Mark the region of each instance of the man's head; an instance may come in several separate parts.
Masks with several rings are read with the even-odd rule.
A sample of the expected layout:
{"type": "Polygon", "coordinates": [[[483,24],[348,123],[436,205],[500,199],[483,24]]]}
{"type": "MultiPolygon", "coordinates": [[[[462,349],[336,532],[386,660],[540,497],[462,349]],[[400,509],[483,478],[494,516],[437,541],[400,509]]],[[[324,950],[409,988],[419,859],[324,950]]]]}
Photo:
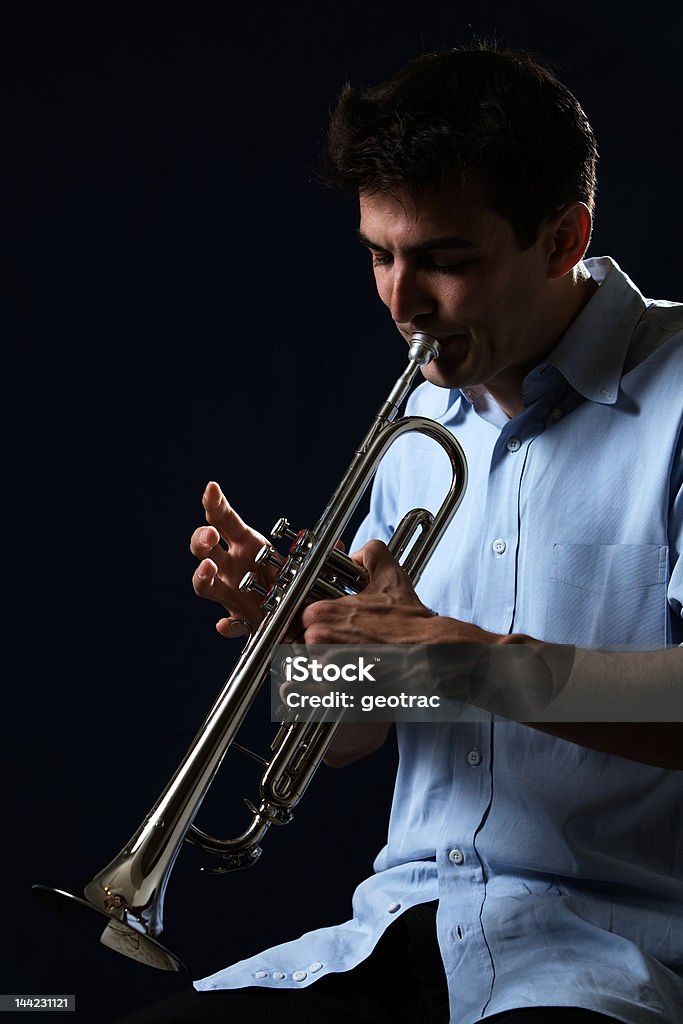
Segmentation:
{"type": "Polygon", "coordinates": [[[578,101],[547,67],[527,53],[482,47],[475,49],[457,49],[418,56],[384,83],[363,91],[346,86],[332,115],[324,171],[326,183],[347,194],[406,191],[416,198],[443,185],[477,181],[491,210],[511,221],[521,249],[534,243],[540,224],[568,201],[580,201],[593,211],[597,149],[592,129],[578,101]]]}
{"type": "Polygon", "coordinates": [[[386,83],[359,94],[346,88],[332,117],[327,158],[327,183],[360,200],[360,239],[371,251],[377,289],[404,338],[420,330],[441,340],[442,356],[422,371],[431,382],[450,388],[484,384],[510,414],[520,408],[523,375],[549,352],[591,295],[593,286],[581,261],[590,239],[595,186],[596,147],[592,132],[580,107],[569,91],[530,55],[484,50],[458,50],[416,58],[386,83]]]}

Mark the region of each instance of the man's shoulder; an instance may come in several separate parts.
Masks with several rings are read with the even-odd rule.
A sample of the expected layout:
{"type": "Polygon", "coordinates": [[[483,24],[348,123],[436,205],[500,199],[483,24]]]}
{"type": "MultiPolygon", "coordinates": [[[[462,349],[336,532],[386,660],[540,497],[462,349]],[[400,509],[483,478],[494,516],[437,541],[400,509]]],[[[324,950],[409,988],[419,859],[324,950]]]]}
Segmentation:
{"type": "Polygon", "coordinates": [[[600,286],[598,307],[605,318],[603,326],[614,330],[615,341],[619,331],[632,331],[626,363],[627,369],[637,366],[657,352],[674,359],[680,358],[681,347],[683,343],[683,302],[646,297],[629,276],[611,257],[594,257],[583,262],[591,275],[600,286]]]}
{"type": "Polygon", "coordinates": [[[659,367],[663,364],[672,367],[683,367],[683,303],[660,300],[646,299],[646,308],[634,331],[625,368],[625,373],[631,369],[648,364],[659,367]]]}
{"type": "Polygon", "coordinates": [[[674,301],[655,299],[646,299],[646,308],[642,318],[644,322],[650,323],[664,331],[672,334],[677,333],[683,334],[683,303],[674,301]]]}

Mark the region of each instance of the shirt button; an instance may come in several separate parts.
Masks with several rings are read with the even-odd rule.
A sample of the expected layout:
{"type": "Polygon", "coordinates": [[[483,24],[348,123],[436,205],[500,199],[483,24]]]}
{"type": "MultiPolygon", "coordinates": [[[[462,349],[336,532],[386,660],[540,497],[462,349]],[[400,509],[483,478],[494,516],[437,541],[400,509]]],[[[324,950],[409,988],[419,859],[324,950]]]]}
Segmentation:
{"type": "Polygon", "coordinates": [[[300,982],[306,979],[307,975],[306,971],[299,970],[292,973],[292,979],[297,982],[300,982]]]}
{"type": "Polygon", "coordinates": [[[322,969],[323,965],[321,962],[316,962],[309,965],[309,970],[311,973],[315,973],[322,969]]]}
{"type": "Polygon", "coordinates": [[[397,902],[393,902],[387,906],[387,912],[391,914],[395,913],[401,908],[401,904],[397,902]]]}
{"type": "Polygon", "coordinates": [[[282,980],[286,978],[286,974],[281,971],[275,971],[272,973],[272,977],[276,980],[282,980]]]}
{"type": "Polygon", "coordinates": [[[499,538],[494,541],[492,545],[492,549],[497,555],[501,555],[505,552],[506,548],[506,543],[503,539],[499,538]]]}
{"type": "Polygon", "coordinates": [[[260,980],[265,978],[268,976],[268,972],[263,970],[260,970],[255,972],[255,977],[260,980]]]}
{"type": "Polygon", "coordinates": [[[508,440],[506,444],[507,450],[511,452],[515,452],[519,450],[521,446],[521,442],[519,438],[513,437],[508,440]]]}
{"type": "Polygon", "coordinates": [[[558,408],[553,409],[551,414],[553,419],[560,420],[563,416],[563,410],[558,408]]]}
{"type": "Polygon", "coordinates": [[[464,856],[461,850],[457,848],[454,848],[449,851],[448,856],[449,860],[455,865],[461,865],[464,861],[464,856]]]}
{"type": "Polygon", "coordinates": [[[467,755],[467,759],[468,763],[472,766],[477,766],[482,762],[482,757],[478,750],[470,750],[467,755]]]}

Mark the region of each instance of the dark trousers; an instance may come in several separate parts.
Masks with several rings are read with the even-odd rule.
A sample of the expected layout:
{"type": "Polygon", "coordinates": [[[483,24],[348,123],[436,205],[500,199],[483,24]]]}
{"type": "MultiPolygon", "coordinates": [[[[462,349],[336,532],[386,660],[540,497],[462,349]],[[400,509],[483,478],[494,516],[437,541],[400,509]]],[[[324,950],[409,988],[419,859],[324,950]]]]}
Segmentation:
{"type": "MultiPolygon", "coordinates": [[[[241,989],[183,993],[126,1018],[118,1024],[256,1024],[272,1020],[282,1024],[443,1024],[450,1024],[447,986],[436,936],[434,903],[418,906],[408,911],[386,931],[372,955],[355,969],[341,974],[330,974],[306,989],[271,989],[252,987],[241,989]]],[[[619,1024],[612,1018],[583,1009],[546,1007],[511,1011],[486,1019],[487,1024],[619,1024]]]]}

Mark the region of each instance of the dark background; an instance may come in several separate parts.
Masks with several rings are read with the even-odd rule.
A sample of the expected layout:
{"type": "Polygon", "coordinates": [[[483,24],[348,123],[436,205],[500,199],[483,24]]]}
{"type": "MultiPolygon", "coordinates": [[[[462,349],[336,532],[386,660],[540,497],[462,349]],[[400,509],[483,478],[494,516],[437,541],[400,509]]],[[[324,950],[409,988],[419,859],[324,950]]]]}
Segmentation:
{"type": "MultiPolygon", "coordinates": [[[[662,3],[628,15],[620,5],[478,4],[393,5],[349,2],[341,5],[218,5],[24,4],[5,9],[1,23],[2,322],[4,442],[4,651],[2,993],[76,993],[81,1020],[107,1022],[180,986],[179,978],[150,971],[80,938],[36,903],[29,887],[37,881],[76,891],[119,850],[155,800],[199,726],[235,656],[235,647],[214,634],[215,609],[193,597],[188,536],[201,519],[200,497],[207,479],[217,478],[246,519],[265,532],[279,515],[312,526],[378,404],[404,365],[405,353],[373,290],[367,258],[353,238],[355,212],[316,185],[312,168],[329,107],[346,79],[375,83],[414,54],[492,35],[548,57],[581,98],[602,148],[598,213],[591,254],[611,253],[647,294],[683,300],[679,144],[683,74],[679,56],[683,16],[662,3]]],[[[168,888],[165,938],[197,978],[309,928],[347,918],[353,886],[366,875],[385,835],[394,754],[392,747],[342,772],[322,771],[290,827],[268,837],[262,864],[253,871],[218,879],[199,874],[205,857],[184,849],[168,888]]],[[[241,832],[247,812],[222,809],[228,789],[254,797],[241,766],[212,792],[200,821],[221,835],[241,832]]],[[[272,734],[266,703],[250,732],[263,750],[272,734]]]]}

